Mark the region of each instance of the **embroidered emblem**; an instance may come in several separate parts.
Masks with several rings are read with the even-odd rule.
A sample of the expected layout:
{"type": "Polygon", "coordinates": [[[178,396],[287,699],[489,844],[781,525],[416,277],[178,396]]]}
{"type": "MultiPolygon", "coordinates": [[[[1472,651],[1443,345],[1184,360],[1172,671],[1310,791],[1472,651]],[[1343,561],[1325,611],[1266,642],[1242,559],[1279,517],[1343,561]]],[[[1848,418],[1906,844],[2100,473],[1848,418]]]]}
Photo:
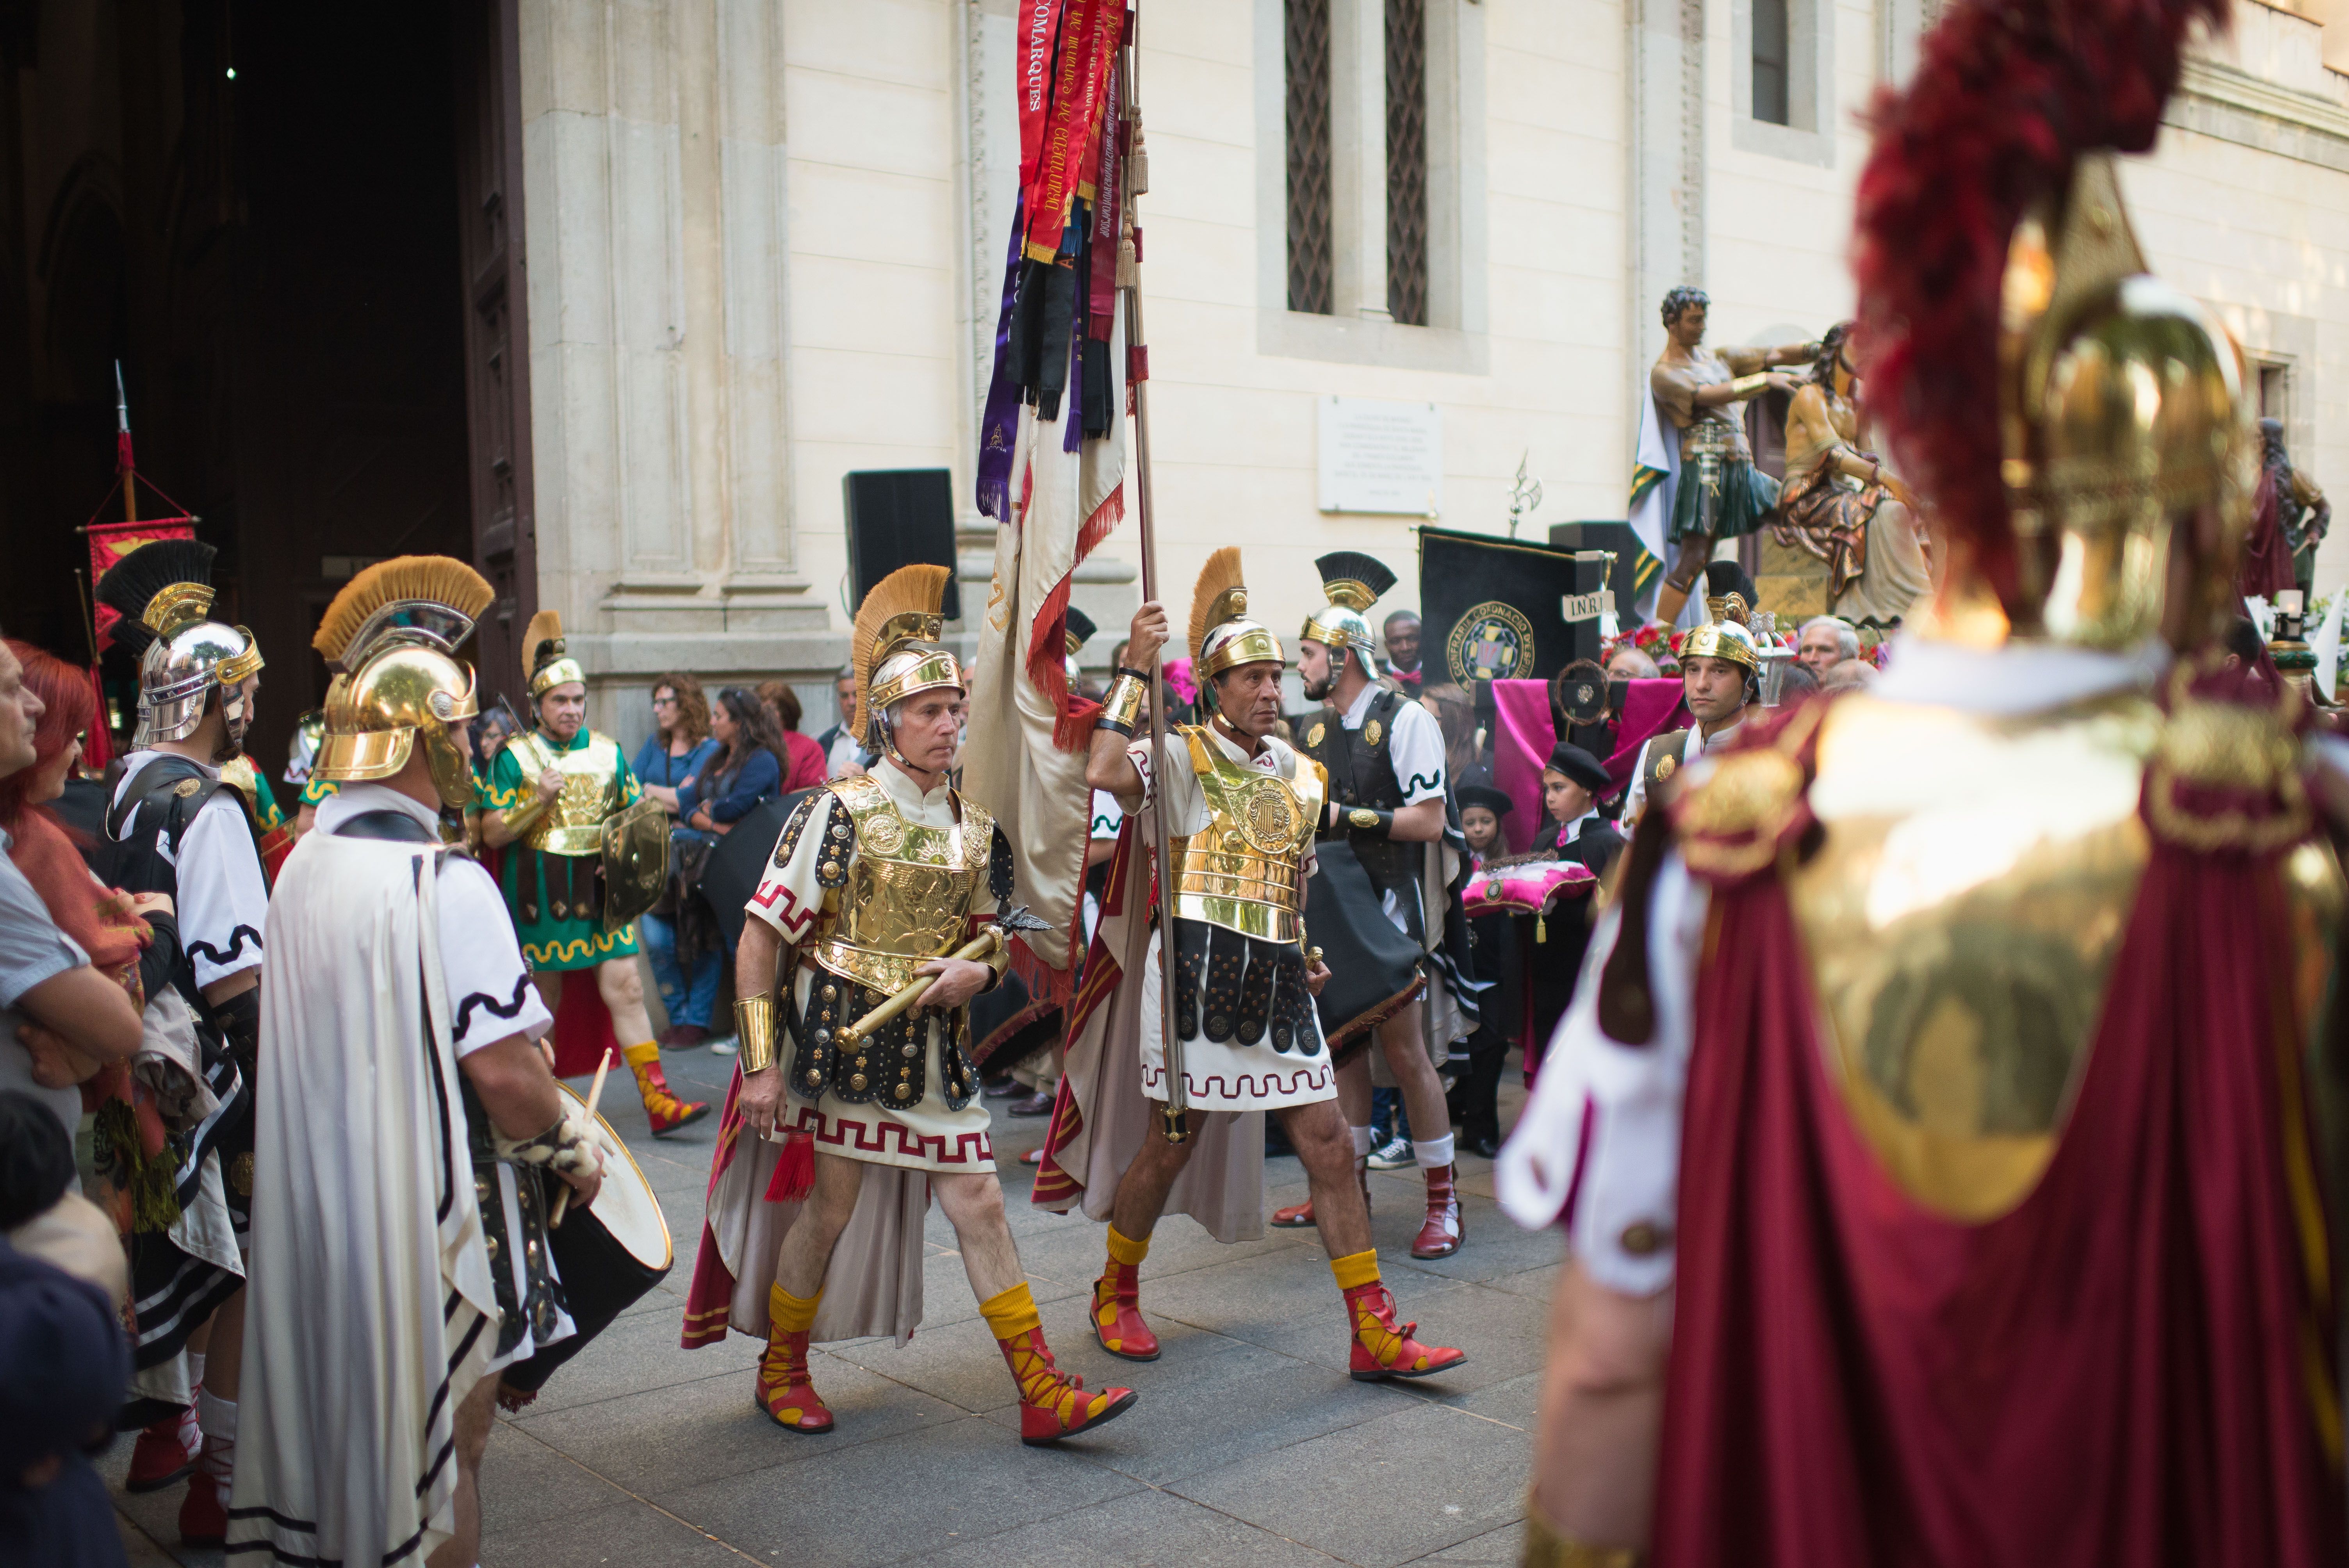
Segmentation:
{"type": "Polygon", "coordinates": [[[1374,718],[1365,725],[1363,734],[1365,744],[1374,748],[1380,745],[1384,731],[1380,721],[1374,718]]]}
{"type": "Polygon", "coordinates": [[[1326,724],[1317,721],[1308,734],[1306,740],[1307,748],[1317,748],[1322,745],[1326,736],[1326,724]]]}
{"type": "Polygon", "coordinates": [[[900,849],[905,841],[905,828],[901,820],[892,812],[877,812],[860,824],[860,830],[868,848],[877,855],[887,856],[900,849]]]}

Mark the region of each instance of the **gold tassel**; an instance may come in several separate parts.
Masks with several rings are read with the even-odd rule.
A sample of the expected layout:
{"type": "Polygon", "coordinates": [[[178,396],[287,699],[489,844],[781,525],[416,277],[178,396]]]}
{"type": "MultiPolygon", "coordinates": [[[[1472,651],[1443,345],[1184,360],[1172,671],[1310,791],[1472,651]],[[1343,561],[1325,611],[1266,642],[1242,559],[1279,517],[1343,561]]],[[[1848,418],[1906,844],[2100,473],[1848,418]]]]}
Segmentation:
{"type": "Polygon", "coordinates": [[[1546,944],[1547,938],[1546,912],[1537,912],[1536,939],[1537,944],[1546,944]]]}

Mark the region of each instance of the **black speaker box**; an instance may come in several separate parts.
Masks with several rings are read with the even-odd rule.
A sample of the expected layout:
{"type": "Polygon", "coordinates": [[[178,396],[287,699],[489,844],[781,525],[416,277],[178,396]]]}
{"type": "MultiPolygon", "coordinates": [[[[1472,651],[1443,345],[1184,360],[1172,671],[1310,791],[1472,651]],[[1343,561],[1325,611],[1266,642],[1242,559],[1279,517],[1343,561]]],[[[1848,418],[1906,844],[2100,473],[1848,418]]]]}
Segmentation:
{"type": "Polygon", "coordinates": [[[949,569],[942,612],[949,622],[961,618],[958,583],[953,573],[957,561],[950,470],[935,469],[850,471],[843,476],[843,498],[850,577],[850,610],[860,604],[868,590],[897,569],[911,564],[940,564],[949,569]]]}

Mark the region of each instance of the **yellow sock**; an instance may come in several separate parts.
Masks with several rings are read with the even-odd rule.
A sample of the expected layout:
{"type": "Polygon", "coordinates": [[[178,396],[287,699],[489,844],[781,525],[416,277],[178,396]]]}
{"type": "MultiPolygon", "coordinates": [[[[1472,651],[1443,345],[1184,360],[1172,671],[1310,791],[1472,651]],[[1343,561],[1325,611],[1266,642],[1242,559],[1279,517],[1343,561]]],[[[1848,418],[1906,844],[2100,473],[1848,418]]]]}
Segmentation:
{"type": "Polygon", "coordinates": [[[650,1064],[657,1064],[659,1057],[659,1047],[656,1041],[648,1040],[638,1044],[625,1047],[621,1053],[623,1060],[632,1067],[639,1067],[650,1064]]]}
{"type": "Polygon", "coordinates": [[[1147,1237],[1138,1241],[1126,1237],[1111,1223],[1107,1233],[1107,1245],[1109,1257],[1114,1263],[1131,1266],[1139,1264],[1146,1256],[1151,1243],[1147,1237]]]}
{"type": "Polygon", "coordinates": [[[823,1295],[820,1288],[812,1298],[800,1298],[787,1292],[779,1282],[771,1286],[770,1312],[771,1326],[781,1333],[810,1332],[823,1295]]]}
{"type": "Polygon", "coordinates": [[[1040,1326],[1040,1319],[1029,1284],[1024,1281],[980,1303],[980,1310],[994,1336],[999,1340],[1021,1338],[1040,1326]]]}
{"type": "Polygon", "coordinates": [[[1377,1261],[1377,1251],[1373,1248],[1342,1257],[1333,1257],[1329,1261],[1333,1274],[1341,1291],[1352,1289],[1379,1281],[1381,1277],[1377,1261]]]}

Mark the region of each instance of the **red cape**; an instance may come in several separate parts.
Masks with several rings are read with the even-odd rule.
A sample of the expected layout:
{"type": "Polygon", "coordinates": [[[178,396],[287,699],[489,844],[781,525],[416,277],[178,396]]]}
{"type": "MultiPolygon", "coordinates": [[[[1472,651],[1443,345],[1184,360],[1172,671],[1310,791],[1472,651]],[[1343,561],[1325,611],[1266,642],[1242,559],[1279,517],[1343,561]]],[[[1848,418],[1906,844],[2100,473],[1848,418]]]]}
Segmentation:
{"type": "MultiPolygon", "coordinates": [[[[1824,1063],[1816,1003],[1800,935],[1776,871],[1717,883],[1686,1099],[1676,1321],[1662,1430],[1656,1568],[1900,1568],[2338,1565],[2346,1560],[2326,1221],[2317,1186],[2291,968],[2310,940],[2292,928],[2278,851],[2192,851],[2157,832],[2077,1099],[2044,1180],[2011,1213],[1971,1226],[1928,1212],[1894,1185],[1854,1129],[1824,1063]]],[[[2233,799],[2170,796],[2208,826],[2233,799]]],[[[1811,824],[1800,803],[1775,831],[1790,846],[1811,824]]]]}

